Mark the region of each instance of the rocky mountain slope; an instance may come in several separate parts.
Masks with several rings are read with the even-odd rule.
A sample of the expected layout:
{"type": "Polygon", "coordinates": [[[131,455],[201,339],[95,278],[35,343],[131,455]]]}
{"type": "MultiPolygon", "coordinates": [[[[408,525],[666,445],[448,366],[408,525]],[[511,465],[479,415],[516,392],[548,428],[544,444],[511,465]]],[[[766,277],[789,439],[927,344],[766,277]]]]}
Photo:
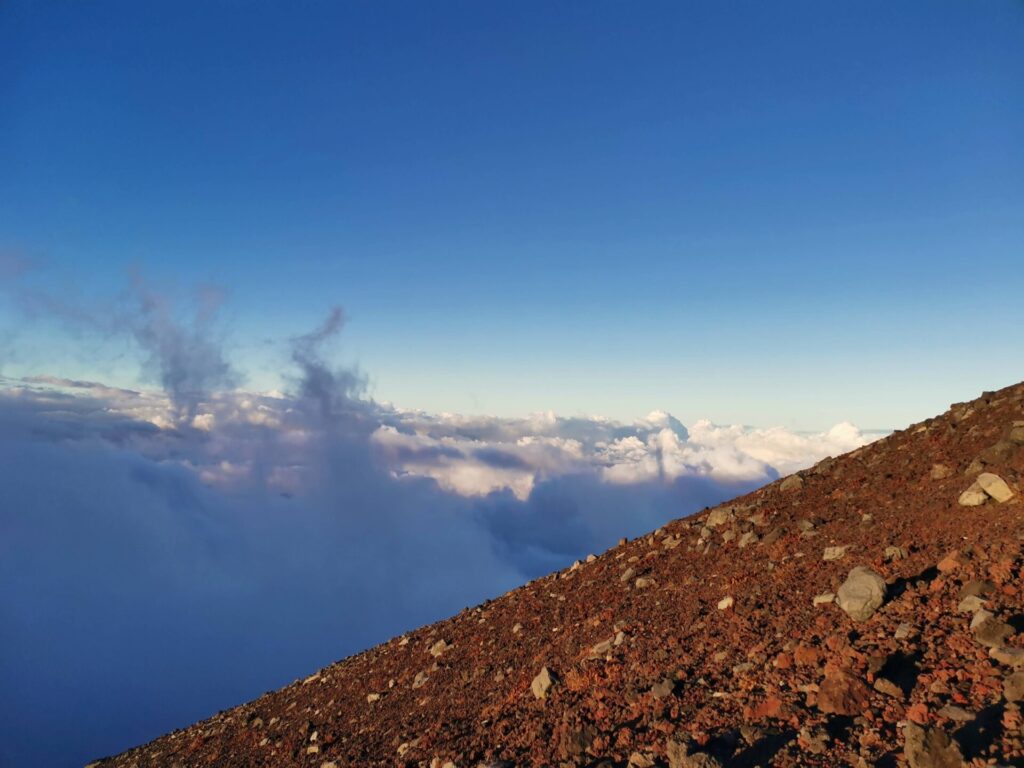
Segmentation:
{"type": "Polygon", "coordinates": [[[95,766],[376,766],[606,766],[704,768],[711,766],[899,766],[1024,765],[1024,590],[1024,383],[982,397],[837,459],[831,459],[721,506],[678,521],[488,602],[332,665],[289,686],[95,766]]]}

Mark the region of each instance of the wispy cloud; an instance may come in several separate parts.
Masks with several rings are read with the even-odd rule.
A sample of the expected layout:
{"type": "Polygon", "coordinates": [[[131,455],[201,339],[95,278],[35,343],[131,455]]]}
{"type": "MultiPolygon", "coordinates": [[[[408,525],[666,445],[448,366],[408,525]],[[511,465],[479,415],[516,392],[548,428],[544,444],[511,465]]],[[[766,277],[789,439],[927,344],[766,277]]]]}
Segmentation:
{"type": "Polygon", "coordinates": [[[176,419],[191,420],[195,415],[200,402],[212,389],[232,386],[237,380],[237,375],[226,359],[221,345],[214,336],[214,321],[222,299],[221,292],[211,288],[199,290],[194,314],[184,321],[175,315],[173,305],[166,297],[150,288],[139,275],[133,279],[131,296],[134,305],[127,315],[128,326],[146,357],[146,365],[159,381],[174,407],[176,419]]]}

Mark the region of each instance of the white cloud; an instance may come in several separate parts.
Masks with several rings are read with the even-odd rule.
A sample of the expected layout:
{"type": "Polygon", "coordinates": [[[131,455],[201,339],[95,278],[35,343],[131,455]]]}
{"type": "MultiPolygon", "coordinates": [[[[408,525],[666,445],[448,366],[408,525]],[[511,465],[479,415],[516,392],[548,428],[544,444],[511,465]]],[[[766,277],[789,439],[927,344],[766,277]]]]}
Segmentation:
{"type": "Polygon", "coordinates": [[[443,414],[435,418],[422,412],[391,411],[392,423],[374,433],[375,442],[387,448],[395,472],[432,478],[448,490],[465,495],[483,495],[504,488],[525,499],[536,482],[566,474],[592,473],[609,483],[671,482],[681,477],[704,477],[732,481],[764,481],[812,464],[829,455],[838,455],[868,443],[872,438],[847,422],[819,434],[799,434],[782,428],[754,429],[738,426],[717,426],[701,420],[688,429],[666,411],[655,411],[632,425],[599,418],[561,418],[549,413],[519,419],[443,414]]]}
{"type": "MultiPolygon", "coordinates": [[[[445,413],[435,416],[422,412],[378,406],[367,401],[371,445],[395,478],[430,478],[443,490],[469,498],[507,490],[520,500],[527,500],[537,483],[567,475],[589,474],[613,484],[672,482],[682,477],[705,477],[726,481],[765,481],[810,465],[827,456],[848,452],[875,439],[846,421],[818,434],[797,433],[781,427],[755,428],[698,421],[688,428],[666,411],[654,411],[631,425],[597,417],[561,417],[549,412],[517,419],[445,413]]],[[[218,484],[237,482],[257,468],[276,489],[296,493],[303,452],[313,433],[299,400],[284,393],[216,392],[195,404],[188,426],[209,436],[202,452],[194,452],[185,460],[206,482],[218,484]],[[277,447],[273,458],[281,463],[269,466],[264,455],[258,468],[247,455],[254,429],[259,430],[261,444],[270,439],[277,447]]],[[[177,405],[163,393],[134,391],[39,375],[6,390],[9,396],[31,397],[36,403],[92,408],[149,423],[164,433],[178,433],[177,405]]]]}

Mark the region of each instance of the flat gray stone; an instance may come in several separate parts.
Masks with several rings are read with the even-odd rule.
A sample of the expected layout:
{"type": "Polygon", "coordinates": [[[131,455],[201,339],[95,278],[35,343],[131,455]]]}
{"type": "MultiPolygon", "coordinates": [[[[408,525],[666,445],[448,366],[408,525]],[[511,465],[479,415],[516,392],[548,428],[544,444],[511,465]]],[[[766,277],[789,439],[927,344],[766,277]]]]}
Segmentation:
{"type": "Polygon", "coordinates": [[[990,497],[1000,504],[1014,497],[1014,493],[1009,487],[1004,480],[997,475],[987,472],[983,472],[976,478],[976,484],[990,497]]]}

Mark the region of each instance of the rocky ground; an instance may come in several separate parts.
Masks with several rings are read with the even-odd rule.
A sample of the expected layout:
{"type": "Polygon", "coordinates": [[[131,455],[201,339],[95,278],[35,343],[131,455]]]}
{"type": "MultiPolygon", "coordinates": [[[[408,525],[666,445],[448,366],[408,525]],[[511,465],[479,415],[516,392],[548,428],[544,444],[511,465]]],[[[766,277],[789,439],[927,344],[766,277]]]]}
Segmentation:
{"type": "Polygon", "coordinates": [[[850,454],[826,461],[722,506],[685,518],[436,624],[425,627],[319,671],[285,688],[96,765],[111,766],[430,766],[434,768],[569,766],[704,768],[716,766],[901,766],[1024,765],[1024,590],[1024,384],[966,403],[850,454]]]}

